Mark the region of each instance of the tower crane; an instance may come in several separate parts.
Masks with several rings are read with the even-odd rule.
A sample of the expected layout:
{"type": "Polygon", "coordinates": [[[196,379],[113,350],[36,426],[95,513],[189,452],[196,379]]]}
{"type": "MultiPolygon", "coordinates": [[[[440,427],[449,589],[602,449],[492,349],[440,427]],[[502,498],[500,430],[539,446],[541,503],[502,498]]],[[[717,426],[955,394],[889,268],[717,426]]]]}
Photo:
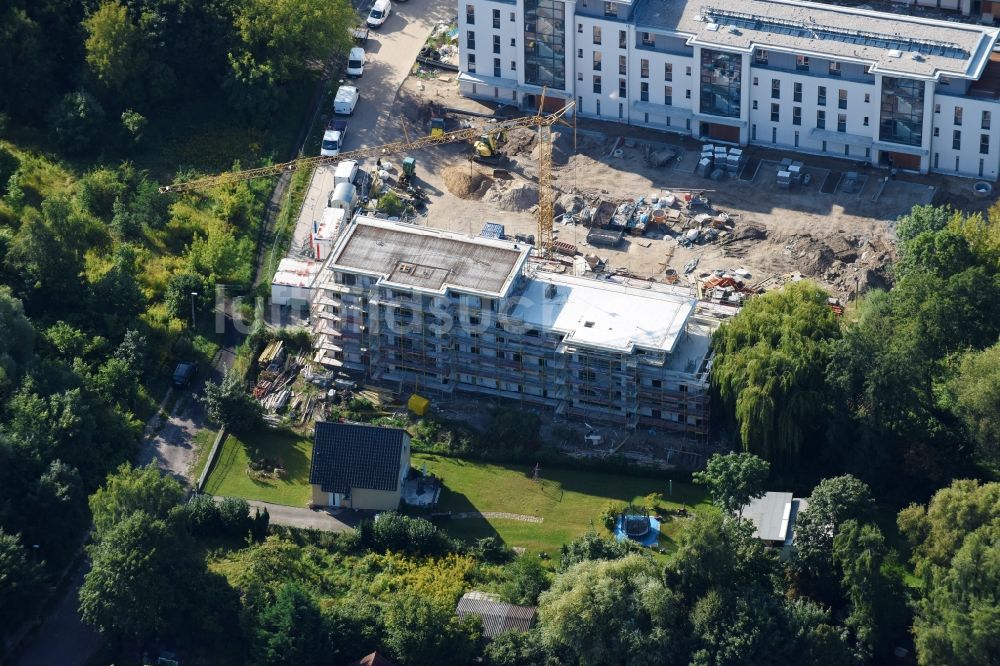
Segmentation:
{"type": "Polygon", "coordinates": [[[307,168],[316,167],[345,160],[396,155],[428,147],[476,139],[482,135],[506,131],[517,128],[537,128],[539,133],[539,162],[538,180],[539,202],[537,210],[537,247],[545,254],[551,254],[553,237],[554,200],[551,184],[552,149],[551,140],[551,127],[557,122],[566,122],[564,118],[574,106],[576,102],[570,101],[554,113],[543,114],[545,96],[543,93],[537,114],[426,136],[343,152],[333,157],[318,156],[299,158],[291,161],[258,168],[227,172],[173,183],[159,188],[159,193],[183,193],[260,178],[270,177],[307,168]]]}

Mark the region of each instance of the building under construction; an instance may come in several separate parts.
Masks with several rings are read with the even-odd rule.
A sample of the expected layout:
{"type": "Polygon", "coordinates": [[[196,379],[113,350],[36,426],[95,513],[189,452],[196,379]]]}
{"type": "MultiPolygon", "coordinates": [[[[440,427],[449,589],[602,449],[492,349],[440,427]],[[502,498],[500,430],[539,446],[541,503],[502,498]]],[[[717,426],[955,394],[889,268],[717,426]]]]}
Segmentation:
{"type": "Polygon", "coordinates": [[[341,234],[315,284],[312,312],[318,363],[362,376],[369,382],[434,395],[464,392],[501,397],[549,407],[566,417],[619,426],[663,429],[698,437],[707,435],[709,422],[708,379],[710,338],[719,321],[696,313],[697,302],[686,289],[613,277],[598,279],[557,274],[529,259],[534,247],[513,241],[469,236],[360,216],[341,234]]]}

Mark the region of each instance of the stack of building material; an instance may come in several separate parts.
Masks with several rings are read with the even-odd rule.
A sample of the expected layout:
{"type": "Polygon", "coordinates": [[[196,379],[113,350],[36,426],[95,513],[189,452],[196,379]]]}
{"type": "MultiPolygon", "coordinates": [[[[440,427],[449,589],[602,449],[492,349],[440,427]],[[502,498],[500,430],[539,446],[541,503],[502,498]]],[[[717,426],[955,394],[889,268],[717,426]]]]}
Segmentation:
{"type": "Polygon", "coordinates": [[[503,225],[495,222],[486,222],[480,234],[481,237],[502,240],[505,238],[505,229],[503,225]]]}
{"type": "Polygon", "coordinates": [[[727,155],[725,166],[728,174],[734,177],[736,176],[742,164],[743,158],[743,151],[739,148],[730,148],[727,155]]]}

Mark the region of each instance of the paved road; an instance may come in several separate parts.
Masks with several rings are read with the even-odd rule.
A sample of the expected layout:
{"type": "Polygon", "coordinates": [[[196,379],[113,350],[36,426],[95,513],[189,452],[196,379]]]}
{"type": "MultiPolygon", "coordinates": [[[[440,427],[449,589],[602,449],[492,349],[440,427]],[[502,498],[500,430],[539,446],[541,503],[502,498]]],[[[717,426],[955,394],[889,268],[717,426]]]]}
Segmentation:
{"type": "MultiPolygon", "coordinates": [[[[266,508],[270,516],[270,523],[304,529],[315,529],[333,532],[343,532],[353,529],[353,525],[361,515],[346,511],[338,512],[336,517],[326,511],[280,505],[257,501],[249,501],[251,511],[258,508],[262,511],[266,508]]],[[[215,500],[222,500],[220,496],[216,496],[215,500]]]]}
{"type": "MultiPolygon", "coordinates": [[[[393,113],[393,107],[399,90],[408,75],[417,55],[435,26],[441,22],[447,22],[455,15],[456,3],[442,0],[410,0],[405,3],[394,3],[393,12],[383,26],[376,30],[371,30],[366,49],[368,60],[362,77],[350,81],[359,88],[360,96],[355,112],[349,120],[348,134],[344,142],[344,150],[352,150],[375,146],[402,139],[404,135],[398,115],[393,113]]],[[[313,222],[319,220],[333,186],[332,173],[334,166],[316,169],[294,232],[292,246],[298,248],[308,247],[313,222]]],[[[403,156],[391,156],[390,160],[398,164],[403,156]]],[[[323,109],[324,116],[329,116],[333,109],[323,109]]],[[[407,130],[413,135],[413,127],[407,130]]]]}

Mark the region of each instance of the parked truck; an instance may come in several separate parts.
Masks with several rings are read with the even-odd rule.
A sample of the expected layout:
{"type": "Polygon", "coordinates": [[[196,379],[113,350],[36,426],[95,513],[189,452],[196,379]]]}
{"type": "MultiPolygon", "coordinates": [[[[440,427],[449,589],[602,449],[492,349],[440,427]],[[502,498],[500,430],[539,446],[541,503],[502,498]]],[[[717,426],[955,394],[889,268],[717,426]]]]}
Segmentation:
{"type": "Polygon", "coordinates": [[[337,90],[334,102],[334,113],[338,115],[349,115],[353,114],[359,98],[359,91],[356,86],[342,85],[337,90]]]}

